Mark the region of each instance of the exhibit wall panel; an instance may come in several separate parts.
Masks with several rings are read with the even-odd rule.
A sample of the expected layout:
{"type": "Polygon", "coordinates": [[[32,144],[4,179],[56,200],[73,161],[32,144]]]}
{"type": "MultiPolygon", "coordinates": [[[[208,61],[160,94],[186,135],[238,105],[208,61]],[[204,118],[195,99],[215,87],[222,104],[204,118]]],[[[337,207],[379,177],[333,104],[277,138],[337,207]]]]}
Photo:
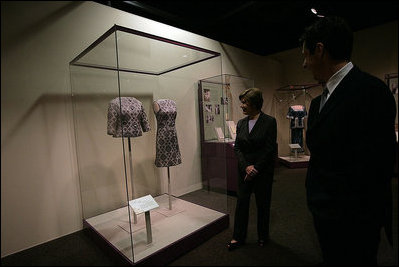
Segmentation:
{"type": "MultiPolygon", "coordinates": [[[[281,87],[283,83],[283,78],[282,74],[283,66],[279,61],[271,57],[261,57],[246,51],[241,50],[226,44],[221,44],[223,54],[222,52],[223,64],[223,72],[226,74],[230,74],[249,78],[254,80],[254,87],[261,89],[264,101],[262,111],[267,114],[273,115],[273,94],[275,89],[281,87]]],[[[240,92],[241,93],[238,89],[232,96],[237,98],[240,92]]],[[[239,104],[239,100],[235,99],[235,104],[239,104]]],[[[239,114],[235,114],[235,118],[240,118],[239,114]]]]}
{"type": "MultiPolygon", "coordinates": [[[[352,62],[364,71],[368,72],[384,81],[385,74],[398,72],[398,20],[388,23],[362,30],[354,33],[354,40],[352,58],[352,62]]],[[[280,63],[281,71],[281,86],[300,84],[312,84],[316,82],[313,77],[310,71],[302,68],[303,60],[300,47],[278,53],[267,57],[280,63]]],[[[278,121],[278,142],[283,143],[289,140],[289,136],[288,121],[285,117],[288,111],[288,106],[286,110],[279,110],[282,106],[276,106],[272,108],[278,111],[281,118],[278,121]]],[[[289,153],[288,147],[279,146],[279,155],[285,155],[289,153]]],[[[313,98],[321,93],[321,89],[318,88],[311,92],[309,91],[313,98]]]]}
{"type": "MultiPolygon", "coordinates": [[[[383,80],[384,80],[384,74],[398,72],[398,21],[395,21],[355,32],[354,39],[352,57],[352,62],[363,70],[372,74],[383,80]]],[[[290,84],[311,84],[315,82],[310,71],[302,68],[303,60],[300,47],[267,56],[269,58],[275,60],[280,63],[281,69],[281,80],[284,82],[283,86],[290,84]]]]}

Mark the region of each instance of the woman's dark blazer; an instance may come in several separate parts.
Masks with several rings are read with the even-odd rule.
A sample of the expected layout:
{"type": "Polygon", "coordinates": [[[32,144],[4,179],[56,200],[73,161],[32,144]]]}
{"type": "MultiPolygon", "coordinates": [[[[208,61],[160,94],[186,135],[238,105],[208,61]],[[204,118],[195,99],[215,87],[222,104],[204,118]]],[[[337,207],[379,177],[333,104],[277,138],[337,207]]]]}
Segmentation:
{"type": "Polygon", "coordinates": [[[248,116],[238,121],[237,125],[235,146],[234,149],[238,159],[238,166],[241,180],[245,178],[245,168],[250,165],[254,165],[255,169],[259,171],[259,175],[265,174],[269,174],[273,175],[274,169],[274,164],[277,147],[276,143],[277,133],[277,126],[276,119],[262,112],[261,112],[250,134],[249,132],[248,123],[249,119],[248,116]]]}

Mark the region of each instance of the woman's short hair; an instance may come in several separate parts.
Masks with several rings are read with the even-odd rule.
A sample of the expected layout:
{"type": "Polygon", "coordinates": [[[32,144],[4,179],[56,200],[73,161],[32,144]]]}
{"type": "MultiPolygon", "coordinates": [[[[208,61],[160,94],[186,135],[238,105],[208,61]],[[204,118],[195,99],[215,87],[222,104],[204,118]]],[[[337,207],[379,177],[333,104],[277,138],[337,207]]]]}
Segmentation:
{"type": "Polygon", "coordinates": [[[256,108],[256,109],[261,110],[263,103],[263,99],[262,92],[257,88],[248,88],[239,95],[239,98],[240,102],[243,98],[244,99],[256,108]]]}

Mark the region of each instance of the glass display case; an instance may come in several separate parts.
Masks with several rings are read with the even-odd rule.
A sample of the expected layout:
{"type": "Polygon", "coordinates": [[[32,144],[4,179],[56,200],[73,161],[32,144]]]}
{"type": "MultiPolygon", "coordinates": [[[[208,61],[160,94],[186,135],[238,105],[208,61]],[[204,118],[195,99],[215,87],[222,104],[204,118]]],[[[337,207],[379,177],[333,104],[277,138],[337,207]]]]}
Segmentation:
{"type": "Polygon", "coordinates": [[[252,79],[229,74],[225,74],[203,79],[199,81],[198,93],[200,124],[201,142],[201,156],[203,179],[204,186],[209,190],[225,192],[229,194],[236,194],[237,188],[237,159],[234,152],[234,146],[236,126],[238,120],[244,117],[240,107],[239,94],[246,89],[254,87],[254,82],[252,79]]]}
{"type": "Polygon", "coordinates": [[[280,162],[291,168],[302,168],[308,166],[309,156],[309,152],[306,146],[306,135],[307,115],[310,105],[312,99],[322,93],[322,87],[318,84],[307,84],[303,85],[288,85],[277,89],[274,94],[274,115],[277,121],[278,133],[277,137],[278,147],[278,157],[280,162]]]}
{"type": "Polygon", "coordinates": [[[82,208],[83,224],[113,251],[129,264],[164,265],[228,226],[227,195],[209,191],[203,189],[202,179],[198,109],[193,108],[196,102],[196,84],[199,79],[213,75],[221,75],[221,58],[219,53],[198,47],[116,25],[115,25],[70,62],[71,91],[73,110],[75,142],[82,208]]]}

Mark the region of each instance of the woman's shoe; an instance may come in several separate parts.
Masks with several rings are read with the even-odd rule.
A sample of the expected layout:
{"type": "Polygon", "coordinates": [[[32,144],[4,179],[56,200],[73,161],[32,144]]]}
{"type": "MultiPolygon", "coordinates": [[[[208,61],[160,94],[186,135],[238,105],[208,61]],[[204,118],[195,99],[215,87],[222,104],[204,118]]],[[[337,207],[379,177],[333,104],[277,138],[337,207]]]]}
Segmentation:
{"type": "Polygon", "coordinates": [[[231,242],[231,240],[227,246],[228,250],[231,251],[235,250],[236,249],[242,245],[241,242],[237,241],[238,242],[231,242]]]}

